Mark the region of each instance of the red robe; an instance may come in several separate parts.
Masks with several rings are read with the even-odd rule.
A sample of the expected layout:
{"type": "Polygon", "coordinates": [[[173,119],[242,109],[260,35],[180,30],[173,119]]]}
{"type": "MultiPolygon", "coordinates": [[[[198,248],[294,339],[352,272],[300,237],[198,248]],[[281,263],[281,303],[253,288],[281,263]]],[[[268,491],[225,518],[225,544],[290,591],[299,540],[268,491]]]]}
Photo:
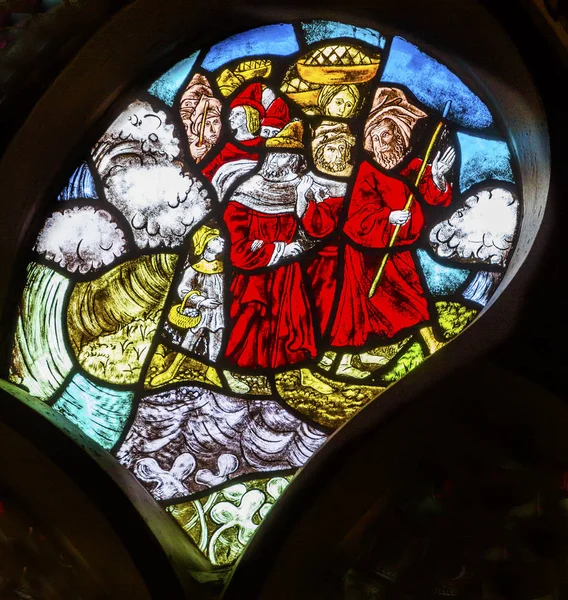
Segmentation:
{"type": "MultiPolygon", "coordinates": [[[[337,313],[331,335],[332,346],[363,346],[372,335],[390,338],[403,329],[429,319],[428,306],[412,255],[410,251],[391,251],[379,284],[372,298],[368,298],[371,285],[383,259],[383,253],[367,253],[346,243],[344,262],[344,278],[337,313]]],[[[368,248],[379,249],[387,247],[395,225],[389,224],[390,211],[404,209],[410,190],[404,183],[380,171],[368,162],[363,162],[359,169],[352,193],[344,232],[355,243],[368,248]]],[[[400,228],[394,248],[411,245],[418,239],[425,225],[420,201],[414,199],[410,209],[411,217],[405,225],[400,228]]],[[[428,165],[419,184],[419,191],[426,202],[432,205],[447,206],[451,200],[451,188],[448,184],[442,192],[435,185],[428,165]]],[[[423,163],[416,158],[400,173],[412,182],[423,163]]]]}
{"type": "MultiPolygon", "coordinates": [[[[333,242],[321,247],[312,261],[307,264],[307,272],[310,279],[313,292],[317,325],[318,330],[321,336],[326,331],[335,297],[337,281],[338,251],[337,240],[333,238],[333,242]]],[[[329,235],[335,230],[343,203],[343,198],[328,198],[324,207],[326,214],[327,229],[324,235],[329,235]]]]}
{"type": "MultiPolygon", "coordinates": [[[[202,169],[202,173],[210,182],[219,168],[229,162],[245,159],[252,160],[258,160],[259,155],[248,151],[241,148],[231,142],[227,142],[226,144],[216,157],[202,169]]],[[[239,144],[246,146],[253,147],[263,145],[264,139],[258,136],[252,139],[240,141],[239,144]]]]}
{"type": "MultiPolygon", "coordinates": [[[[240,367],[253,368],[273,368],[297,363],[316,357],[316,351],[312,313],[300,267],[297,261],[275,267],[263,272],[256,271],[269,266],[278,242],[291,243],[297,231],[299,219],[293,212],[270,214],[260,212],[235,201],[229,201],[224,214],[224,220],[230,233],[231,243],[231,261],[234,268],[241,271],[235,273],[230,288],[232,299],[230,314],[232,322],[226,352],[227,358],[240,367]],[[254,251],[251,247],[254,240],[263,240],[262,247],[254,251]]],[[[334,229],[335,222],[329,209],[330,198],[320,203],[310,202],[301,221],[303,228],[310,237],[322,238],[334,229]]]]}

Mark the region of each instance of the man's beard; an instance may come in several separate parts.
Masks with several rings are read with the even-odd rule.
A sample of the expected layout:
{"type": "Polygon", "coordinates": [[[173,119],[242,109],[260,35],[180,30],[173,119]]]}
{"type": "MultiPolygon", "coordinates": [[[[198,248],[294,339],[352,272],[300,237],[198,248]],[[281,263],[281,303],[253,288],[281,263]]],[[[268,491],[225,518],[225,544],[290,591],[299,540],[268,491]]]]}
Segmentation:
{"type": "Polygon", "coordinates": [[[206,146],[208,151],[216,144],[219,138],[219,136],[215,136],[211,138],[205,137],[204,136],[203,143],[206,146]]]}
{"type": "Polygon", "coordinates": [[[272,166],[266,163],[264,163],[259,172],[260,175],[266,179],[271,180],[278,181],[284,179],[292,170],[289,165],[276,166],[272,166]]]}
{"type": "Polygon", "coordinates": [[[392,169],[400,162],[406,153],[406,149],[401,137],[399,135],[394,146],[391,150],[375,154],[375,158],[379,165],[386,169],[392,169]]]}
{"type": "Polygon", "coordinates": [[[329,161],[325,159],[323,154],[316,163],[321,170],[329,172],[341,172],[347,169],[349,165],[349,157],[343,155],[340,160],[329,161]]]}

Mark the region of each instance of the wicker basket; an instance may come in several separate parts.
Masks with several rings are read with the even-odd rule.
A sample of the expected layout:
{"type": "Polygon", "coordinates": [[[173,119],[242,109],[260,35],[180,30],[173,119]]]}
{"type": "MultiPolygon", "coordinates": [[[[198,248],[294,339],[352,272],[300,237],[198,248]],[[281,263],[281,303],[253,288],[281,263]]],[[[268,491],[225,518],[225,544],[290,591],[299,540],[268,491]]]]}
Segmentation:
{"type": "Polygon", "coordinates": [[[364,83],[370,80],[376,75],[379,65],[379,60],[367,65],[330,65],[326,66],[318,65],[306,65],[302,59],[297,62],[297,67],[300,77],[309,82],[322,85],[327,84],[332,84],[336,85],[343,84],[351,84],[364,83]]]}
{"type": "Polygon", "coordinates": [[[193,295],[200,293],[196,290],[190,290],[184,297],[181,303],[172,306],[168,314],[168,320],[176,327],[180,329],[190,329],[196,327],[201,320],[201,313],[199,312],[194,316],[183,314],[183,312],[189,299],[193,295]]]}

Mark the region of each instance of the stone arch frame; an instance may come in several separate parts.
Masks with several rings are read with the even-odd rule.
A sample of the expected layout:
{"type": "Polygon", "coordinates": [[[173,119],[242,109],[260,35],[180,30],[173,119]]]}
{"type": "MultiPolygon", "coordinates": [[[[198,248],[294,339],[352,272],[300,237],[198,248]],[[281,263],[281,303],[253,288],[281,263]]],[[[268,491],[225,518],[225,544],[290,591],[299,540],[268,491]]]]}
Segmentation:
{"type": "MultiPolygon", "coordinates": [[[[395,2],[384,3],[380,8],[364,2],[359,3],[350,15],[336,2],[330,14],[330,3],[316,3],[308,10],[275,3],[271,7],[235,6],[219,20],[217,16],[226,3],[217,2],[192,13],[183,2],[171,1],[167,7],[156,7],[150,2],[141,1],[128,6],[93,37],[45,94],[9,147],[0,165],[0,178],[5,196],[13,199],[4,223],[9,236],[4,266],[18,264],[36,227],[46,193],[54,183],[63,181],[73,158],[81,153],[81,139],[94,138],[101,117],[120,93],[148,74],[147,65],[158,72],[192,47],[200,47],[231,32],[252,26],[246,19],[253,16],[257,25],[276,20],[293,11],[299,16],[323,16],[372,25],[378,23],[383,31],[389,30],[382,23],[400,24],[409,38],[445,61],[472,81],[499,105],[507,107],[506,114],[501,114],[521,166],[525,214],[519,241],[508,272],[500,289],[466,337],[454,341],[452,357],[432,357],[428,374],[418,373],[402,385],[396,386],[385,395],[380,408],[369,409],[355,427],[348,427],[335,437],[334,446],[312,462],[328,461],[350,439],[371,430],[393,410],[419,394],[426,385],[450,372],[463,360],[480,353],[503,339],[514,324],[515,304],[530,275],[525,260],[530,252],[535,256],[539,250],[532,247],[544,215],[550,166],[546,128],[538,97],[522,64],[500,26],[488,16],[479,2],[468,1],[474,19],[467,22],[452,18],[450,1],[437,3],[429,21],[423,21],[423,2],[409,2],[404,9],[395,2]],[[486,44],[480,54],[480,44],[467,37],[473,23],[483,32],[486,44]],[[49,116],[55,113],[70,115],[65,132],[57,132],[57,122],[49,116]],[[117,35],[126,28],[133,36],[116,44],[117,35]],[[93,93],[89,85],[94,77],[101,84],[93,93]],[[215,32],[204,27],[213,20],[219,26],[215,32]],[[468,70],[457,56],[477,66],[468,70]],[[26,181],[30,163],[38,168],[26,181]],[[177,48],[171,49],[172,39],[180,39],[177,48]],[[442,35],[448,33],[440,52],[442,35]],[[511,99],[523,98],[517,105],[511,99]],[[113,44],[117,55],[112,59],[113,44]]],[[[19,273],[4,273],[0,277],[3,292],[19,284],[19,273]]],[[[9,334],[10,308],[4,311],[3,342],[9,334]]]]}

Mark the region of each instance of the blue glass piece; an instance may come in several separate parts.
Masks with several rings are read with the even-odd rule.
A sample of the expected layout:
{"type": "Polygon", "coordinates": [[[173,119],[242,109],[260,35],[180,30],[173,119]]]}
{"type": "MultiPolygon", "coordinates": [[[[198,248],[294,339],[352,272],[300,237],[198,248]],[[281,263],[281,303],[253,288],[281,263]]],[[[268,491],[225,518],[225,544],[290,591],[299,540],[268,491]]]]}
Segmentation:
{"type": "Polygon", "coordinates": [[[131,409],[133,392],[106,388],[99,384],[95,384],[81,374],[76,374],[61,395],[53,405],[54,409],[62,414],[75,424],[89,437],[101,445],[104,449],[110,450],[117,441],[124,427],[131,409]]]}
{"type": "Polygon", "coordinates": [[[99,199],[95,187],[95,182],[86,162],[83,162],[73,173],[68,183],[58,196],[57,200],[64,201],[78,199],[99,199]]]}
{"type": "Polygon", "coordinates": [[[212,47],[202,63],[203,68],[212,71],[233,60],[245,57],[265,55],[274,55],[287,56],[299,50],[294,30],[291,24],[276,24],[257,28],[230,37],[212,47]]]}
{"type": "Polygon", "coordinates": [[[402,38],[394,37],[381,81],[385,83],[400,84],[407,86],[417,99],[429,107],[434,108],[442,113],[448,100],[452,100],[448,119],[463,126],[478,129],[483,129],[492,125],[493,119],[486,105],[455,75],[446,67],[436,61],[402,38]]]}
{"type": "Polygon", "coordinates": [[[502,276],[502,273],[492,272],[478,272],[466,289],[463,294],[464,298],[477,303],[483,306],[485,306],[495,290],[502,276]]]}
{"type": "Polygon", "coordinates": [[[154,95],[172,108],[174,103],[176,94],[184,83],[192,68],[197,58],[199,50],[187,58],[179,62],[155,81],[151,85],[148,90],[150,94],[154,95]]]}
{"type": "Polygon", "coordinates": [[[360,40],[383,49],[385,45],[385,38],[378,32],[369,28],[363,28],[334,21],[316,20],[301,24],[308,44],[312,44],[323,40],[337,38],[352,38],[360,40]]]}
{"type": "Polygon", "coordinates": [[[458,131],[458,140],[461,151],[461,163],[459,179],[460,190],[464,192],[476,183],[489,179],[495,179],[514,183],[514,178],[511,166],[511,155],[506,142],[487,139],[464,133],[458,131]]]}
{"type": "Polygon", "coordinates": [[[417,253],[422,270],[426,279],[427,284],[430,291],[434,296],[442,296],[454,294],[466,280],[469,275],[470,271],[466,269],[461,269],[442,265],[433,260],[425,250],[418,249],[417,253]]]}

